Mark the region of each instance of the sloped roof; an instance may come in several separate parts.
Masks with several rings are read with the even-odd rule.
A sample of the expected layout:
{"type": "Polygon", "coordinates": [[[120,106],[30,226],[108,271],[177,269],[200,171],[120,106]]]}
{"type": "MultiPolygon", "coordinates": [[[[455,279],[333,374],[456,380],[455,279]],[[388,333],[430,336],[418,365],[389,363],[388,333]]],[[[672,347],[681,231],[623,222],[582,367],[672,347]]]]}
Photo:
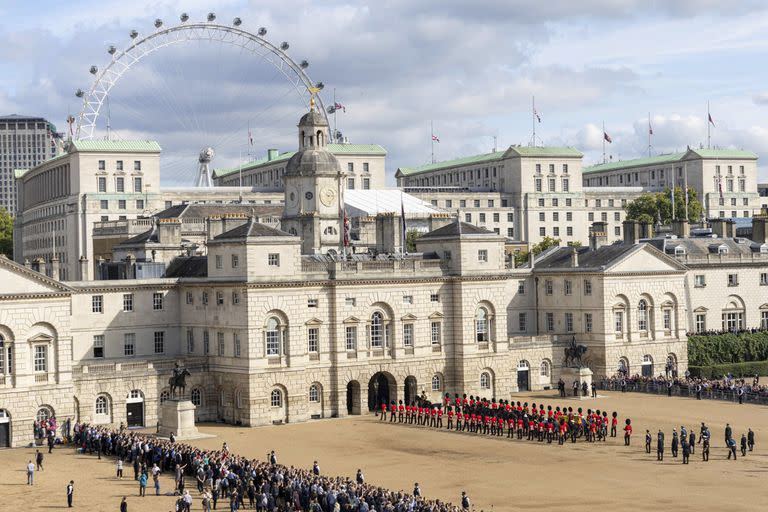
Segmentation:
{"type": "Polygon", "coordinates": [[[731,149],[690,149],[689,151],[620,161],[609,162],[590,166],[583,168],[582,173],[586,174],[616,170],[628,168],[641,167],[674,163],[684,160],[686,156],[691,157],[697,157],[705,159],[758,159],[757,155],[750,151],[731,149]]]}
{"type": "Polygon", "coordinates": [[[168,266],[165,273],[165,277],[169,278],[190,277],[207,277],[207,256],[193,256],[189,257],[177,257],[172,260],[168,266]]]}
{"type": "Polygon", "coordinates": [[[226,240],[263,237],[289,237],[296,238],[286,232],[255,221],[252,217],[248,222],[221,234],[215,237],[214,240],[226,240]]]}
{"type": "Polygon", "coordinates": [[[429,232],[418,238],[425,239],[451,237],[455,237],[469,235],[490,235],[499,236],[494,232],[482,227],[460,221],[456,221],[429,232]]]}
{"type": "Polygon", "coordinates": [[[594,251],[588,247],[558,247],[535,259],[534,269],[542,270],[545,269],[557,269],[572,268],[571,255],[574,249],[578,252],[578,270],[603,270],[622,259],[629,254],[641,248],[641,245],[618,243],[601,247],[594,251]]]}
{"type": "Polygon", "coordinates": [[[217,215],[239,214],[265,216],[282,216],[283,206],[280,204],[213,204],[209,203],[203,204],[193,204],[174,205],[158,213],[154,217],[161,218],[202,219],[217,215]]]}
{"type": "MultiPolygon", "coordinates": [[[[216,169],[213,172],[213,177],[218,178],[230,175],[241,171],[244,172],[259,168],[265,165],[270,165],[282,161],[286,161],[292,157],[297,151],[287,151],[279,154],[271,159],[266,157],[232,168],[216,169]]],[[[325,146],[332,155],[351,154],[359,154],[386,155],[386,151],[381,145],[375,144],[340,144],[332,143],[325,146]]]]}
{"type": "Polygon", "coordinates": [[[358,189],[344,190],[344,204],[349,217],[360,217],[373,216],[383,213],[394,213],[400,215],[404,209],[406,217],[426,216],[444,212],[430,203],[396,189],[364,190],[358,189]]]}
{"type": "Polygon", "coordinates": [[[147,140],[74,140],[69,143],[73,149],[79,152],[123,152],[146,153],[159,153],[161,148],[158,142],[147,140]]]}

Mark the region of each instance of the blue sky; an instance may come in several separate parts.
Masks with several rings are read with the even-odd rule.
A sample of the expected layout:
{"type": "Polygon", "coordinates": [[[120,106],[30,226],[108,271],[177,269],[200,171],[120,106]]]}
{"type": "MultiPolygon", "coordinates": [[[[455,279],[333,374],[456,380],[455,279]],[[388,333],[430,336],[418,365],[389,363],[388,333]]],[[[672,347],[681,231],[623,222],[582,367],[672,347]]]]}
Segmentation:
{"type": "MultiPolygon", "coordinates": [[[[706,105],[709,100],[716,125],[712,130],[712,145],[752,149],[761,156],[761,181],[768,181],[768,70],[762,65],[768,52],[768,2],[747,0],[728,3],[711,0],[551,0],[547,2],[430,0],[412,1],[264,1],[222,0],[215,2],[218,19],[227,25],[237,15],[249,31],[265,25],[270,42],[290,41],[292,58],[310,60],[309,76],[325,83],[324,100],[331,103],[332,88],[348,111],[338,115],[339,128],[352,142],[381,144],[389,150],[388,170],[425,163],[430,159],[430,120],[440,140],[435,149],[438,160],[489,151],[497,135],[499,147],[530,142],[532,95],[543,118],[536,128],[541,144],[574,146],[585,152],[585,164],[601,160],[602,122],[614,141],[607,149],[614,158],[626,159],[647,154],[647,116],[652,115],[654,155],[706,143],[706,105]]],[[[296,118],[305,107],[267,63],[234,48],[192,43],[158,52],[124,74],[110,96],[112,136],[155,138],[165,147],[165,183],[190,183],[194,178],[197,151],[203,143],[217,146],[216,167],[264,154],[268,147],[294,150],[296,118]],[[247,123],[253,128],[254,146],[247,144],[247,123]]],[[[108,65],[107,45],[126,47],[131,28],[149,35],[155,17],[173,25],[184,10],[195,20],[204,20],[212,2],[169,0],[26,2],[0,0],[0,113],[42,114],[64,130],[66,116],[81,109],[73,91],[91,86],[90,65],[108,65]]]]}

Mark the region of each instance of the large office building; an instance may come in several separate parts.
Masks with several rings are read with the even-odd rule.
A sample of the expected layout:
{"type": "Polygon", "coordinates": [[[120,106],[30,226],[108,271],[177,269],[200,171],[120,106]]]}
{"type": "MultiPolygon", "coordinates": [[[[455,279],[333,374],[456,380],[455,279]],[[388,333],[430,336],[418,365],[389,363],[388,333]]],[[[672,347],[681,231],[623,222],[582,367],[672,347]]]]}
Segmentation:
{"type": "Polygon", "coordinates": [[[14,115],[0,116],[0,208],[5,208],[11,215],[15,215],[18,207],[15,175],[14,170],[24,168],[31,168],[56,155],[56,145],[61,136],[56,131],[55,126],[42,117],[14,115]]]}

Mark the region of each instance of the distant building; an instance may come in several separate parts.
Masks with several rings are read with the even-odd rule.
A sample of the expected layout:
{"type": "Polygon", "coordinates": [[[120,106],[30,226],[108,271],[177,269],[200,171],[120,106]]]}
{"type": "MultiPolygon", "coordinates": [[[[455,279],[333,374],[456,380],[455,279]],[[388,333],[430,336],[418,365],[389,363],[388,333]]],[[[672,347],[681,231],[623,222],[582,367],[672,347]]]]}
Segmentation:
{"type": "Polygon", "coordinates": [[[50,158],[54,157],[56,153],[56,140],[61,137],[56,131],[55,126],[42,117],[14,115],[0,116],[0,208],[5,208],[14,216],[18,208],[14,169],[31,168],[50,158]]]}

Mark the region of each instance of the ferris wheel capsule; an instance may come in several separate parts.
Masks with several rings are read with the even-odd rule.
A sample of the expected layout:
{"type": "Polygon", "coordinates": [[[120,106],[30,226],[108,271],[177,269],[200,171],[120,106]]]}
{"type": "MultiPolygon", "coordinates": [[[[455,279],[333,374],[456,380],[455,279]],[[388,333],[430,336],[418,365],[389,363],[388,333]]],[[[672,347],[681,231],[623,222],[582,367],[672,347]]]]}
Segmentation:
{"type": "Polygon", "coordinates": [[[98,73],[98,67],[94,65],[95,66],[91,66],[89,72],[94,75],[98,73]]]}
{"type": "Polygon", "coordinates": [[[117,50],[115,46],[111,45],[108,48],[108,52],[110,55],[114,55],[115,54],[117,50]]]}
{"type": "Polygon", "coordinates": [[[157,18],[154,23],[155,28],[159,29],[163,25],[163,21],[159,18],[157,18]]]}
{"type": "Polygon", "coordinates": [[[132,39],[136,39],[134,38],[138,37],[138,32],[136,30],[132,30],[129,34],[129,35],[132,39]]]}
{"type": "Polygon", "coordinates": [[[188,21],[189,17],[190,16],[186,13],[182,13],[180,16],[180,19],[182,23],[184,23],[188,21]]]}
{"type": "Polygon", "coordinates": [[[302,69],[306,69],[309,65],[309,62],[306,60],[302,60],[300,64],[300,66],[302,69]]]}
{"type": "Polygon", "coordinates": [[[289,49],[289,43],[284,41],[284,42],[281,43],[280,48],[281,50],[286,51],[289,49]]]}
{"type": "Polygon", "coordinates": [[[212,13],[208,13],[207,18],[208,21],[211,22],[215,21],[216,17],[215,13],[211,12],[212,13]]]}
{"type": "Polygon", "coordinates": [[[324,87],[324,83],[322,82],[317,82],[315,85],[316,88],[320,90],[322,90],[324,87]]]}
{"type": "Polygon", "coordinates": [[[76,94],[75,92],[76,97],[81,98],[84,96],[84,91],[81,89],[77,89],[76,94]]]}
{"type": "Polygon", "coordinates": [[[242,23],[242,22],[241,18],[237,17],[235,17],[233,21],[233,25],[236,26],[236,27],[241,25],[242,23]]]}
{"type": "Polygon", "coordinates": [[[258,36],[263,37],[267,34],[267,29],[264,27],[260,27],[257,32],[258,36]]]}

